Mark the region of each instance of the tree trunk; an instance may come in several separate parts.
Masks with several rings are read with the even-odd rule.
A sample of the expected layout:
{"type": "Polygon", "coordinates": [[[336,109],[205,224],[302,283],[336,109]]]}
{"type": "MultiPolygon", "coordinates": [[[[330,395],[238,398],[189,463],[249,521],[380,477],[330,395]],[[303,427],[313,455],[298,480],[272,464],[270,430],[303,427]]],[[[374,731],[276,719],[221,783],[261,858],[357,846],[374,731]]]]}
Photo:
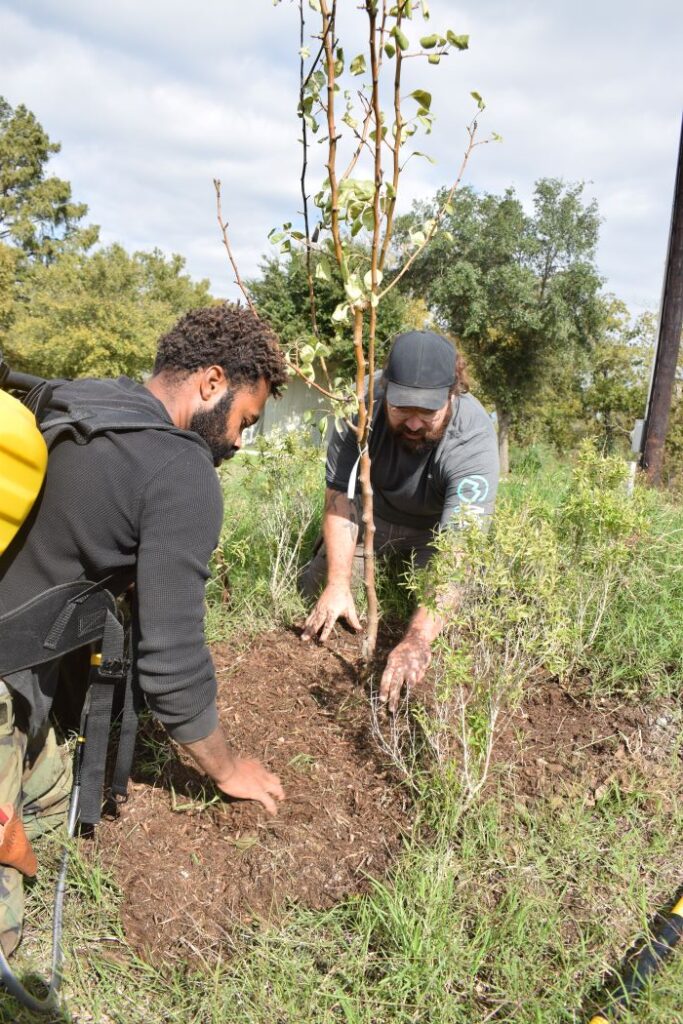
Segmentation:
{"type": "Polygon", "coordinates": [[[379,613],[375,581],[373,493],[370,480],[371,464],[369,453],[369,428],[373,402],[373,382],[371,376],[368,383],[368,405],[365,396],[365,379],[366,362],[363,350],[363,310],[356,308],[354,312],[354,347],[356,358],[356,391],[359,405],[358,414],[357,436],[360,453],[359,477],[361,485],[362,517],[364,528],[364,580],[368,604],[368,626],[363,648],[363,654],[366,664],[372,661],[376,647],[379,613]]]}
{"type": "Polygon", "coordinates": [[[509,434],[512,418],[511,414],[497,406],[496,410],[498,430],[498,444],[501,475],[506,476],[509,472],[509,434]]]}

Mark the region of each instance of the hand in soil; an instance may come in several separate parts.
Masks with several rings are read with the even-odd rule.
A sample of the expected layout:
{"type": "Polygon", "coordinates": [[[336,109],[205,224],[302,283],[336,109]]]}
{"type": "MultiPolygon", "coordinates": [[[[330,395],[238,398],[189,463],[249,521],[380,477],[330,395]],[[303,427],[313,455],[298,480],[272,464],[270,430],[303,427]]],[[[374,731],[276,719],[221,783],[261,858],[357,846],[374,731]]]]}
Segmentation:
{"type": "Polygon", "coordinates": [[[318,600],[314,608],[306,620],[301,638],[304,642],[319,634],[320,641],[327,641],[336,622],[340,618],[344,618],[357,633],[363,629],[358,618],[351,590],[348,586],[335,584],[328,584],[318,600]]]}
{"type": "Polygon", "coordinates": [[[431,647],[428,641],[422,637],[408,634],[392,651],[388,657],[386,667],[381,679],[379,697],[383,704],[387,702],[392,713],[396,712],[403,687],[418,684],[423,678],[431,661],[431,647]]]}
{"type": "Polygon", "coordinates": [[[219,789],[227,795],[237,799],[259,801],[268,813],[274,816],[278,814],[276,801],[284,801],[285,795],[279,777],[266,769],[259,760],[252,759],[236,758],[234,765],[234,769],[227,779],[217,784],[219,789]]]}

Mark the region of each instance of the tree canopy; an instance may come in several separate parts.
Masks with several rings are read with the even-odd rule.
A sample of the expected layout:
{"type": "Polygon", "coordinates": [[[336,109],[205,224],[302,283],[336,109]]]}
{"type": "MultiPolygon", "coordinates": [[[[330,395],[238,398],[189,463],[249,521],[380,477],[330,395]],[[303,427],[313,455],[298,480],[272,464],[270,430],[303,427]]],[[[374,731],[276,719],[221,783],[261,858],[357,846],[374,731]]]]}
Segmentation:
{"type": "Polygon", "coordinates": [[[0,97],[0,346],[14,368],[45,376],[70,377],[126,374],[137,378],[152,366],[157,339],[185,310],[212,302],[208,281],[194,282],[184,271],[185,261],[179,254],[166,257],[159,251],[128,253],[120,244],[94,250],[99,228],[81,225],[88,206],[73,201],[70,183],[47,173],[48,160],[60,150],[25,105],[14,109],[0,97]]]}
{"type": "MultiPolygon", "coordinates": [[[[533,407],[541,387],[556,366],[572,359],[578,347],[588,347],[600,320],[600,279],[595,264],[599,219],[595,202],[584,202],[582,183],[568,185],[558,179],[541,179],[535,186],[532,214],[527,212],[511,187],[502,196],[479,194],[469,187],[454,195],[444,219],[444,229],[415,262],[406,282],[412,294],[424,297],[444,328],[456,336],[482,387],[496,406],[502,462],[507,467],[507,440],[510,427],[533,407]]],[[[397,238],[405,241],[419,224],[433,216],[445,197],[442,191],[432,203],[416,204],[411,214],[401,220],[397,238]]]]}
{"type": "Polygon", "coordinates": [[[159,251],[128,253],[118,244],[91,253],[64,253],[48,266],[37,264],[29,270],[22,284],[22,301],[15,304],[13,320],[5,339],[7,354],[15,368],[40,375],[63,377],[128,375],[135,378],[151,368],[158,339],[181,314],[194,307],[212,302],[208,281],[193,282],[183,271],[185,262],[178,254],[167,258],[159,251]]]}
{"type": "Polygon", "coordinates": [[[99,230],[96,226],[82,227],[80,223],[87,213],[87,204],[73,202],[70,183],[46,172],[46,166],[51,156],[60,151],[60,144],[52,142],[33,114],[22,104],[15,109],[0,96],[0,242],[18,248],[27,259],[49,262],[68,249],[88,248],[97,241],[99,230]]]}

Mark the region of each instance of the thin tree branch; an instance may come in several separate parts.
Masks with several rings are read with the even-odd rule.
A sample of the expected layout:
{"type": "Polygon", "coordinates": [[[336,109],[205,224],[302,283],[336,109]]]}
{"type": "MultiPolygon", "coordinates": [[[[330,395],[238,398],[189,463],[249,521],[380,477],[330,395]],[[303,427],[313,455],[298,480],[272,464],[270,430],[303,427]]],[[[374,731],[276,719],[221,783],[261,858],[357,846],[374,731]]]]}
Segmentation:
{"type": "MultiPolygon", "coordinates": [[[[250,310],[256,318],[261,319],[257,310],[241,277],[230,243],[228,231],[228,225],[223,219],[221,203],[221,181],[213,178],[217,202],[217,217],[225,247],[232,267],[235,274],[235,282],[241,290],[250,310]]],[[[317,391],[329,400],[336,401],[337,396],[314,381],[310,380],[298,366],[285,356],[286,365],[305,381],[307,385],[317,391]]]]}
{"type": "MultiPolygon", "coordinates": [[[[313,279],[311,245],[308,208],[308,196],[306,190],[306,177],[308,161],[308,139],[306,118],[304,108],[305,90],[306,84],[312,73],[312,68],[307,79],[304,74],[305,64],[304,52],[305,32],[305,22],[303,4],[303,0],[299,0],[300,28],[300,87],[299,106],[302,128],[302,167],[300,181],[302,198],[306,248],[305,255],[310,308],[311,326],[315,336],[319,338],[319,331],[317,321],[315,291],[313,279]]],[[[322,54],[324,46],[323,42],[313,65],[313,69],[322,54]]]]}
{"type": "MultiPolygon", "coordinates": [[[[371,104],[368,104],[364,119],[361,133],[356,132],[359,143],[348,166],[341,177],[341,181],[347,179],[354,169],[362,151],[363,146],[367,144],[367,139],[373,115],[373,109],[371,104]]],[[[383,0],[382,9],[382,15],[380,31],[379,54],[379,59],[378,73],[381,68],[382,62],[382,50],[384,43],[387,13],[386,0],[383,0]]],[[[359,96],[362,102],[364,98],[360,92],[359,96]]]]}
{"type": "MultiPolygon", "coordinates": [[[[403,125],[400,90],[402,63],[403,58],[401,49],[397,46],[395,55],[394,96],[394,114],[396,130],[393,147],[393,175],[392,180],[393,196],[388,198],[386,211],[385,232],[379,260],[379,269],[383,270],[393,231],[393,222],[400,175],[402,169],[400,163],[401,138],[403,125]]],[[[400,29],[403,11],[403,4],[399,8],[396,24],[400,29]]]]}
{"type": "Polygon", "coordinates": [[[424,240],[411,255],[398,273],[378,296],[379,301],[397,284],[433,237],[443,218],[454,193],[462,180],[466,167],[472,152],[476,145],[485,144],[474,142],[478,126],[476,118],[467,129],[469,141],[457,176],[436,216],[432,225],[424,240]]]}
{"type": "Polygon", "coordinates": [[[221,192],[221,180],[213,178],[213,182],[216,194],[217,214],[217,219],[221,230],[223,241],[227,254],[235,275],[235,281],[244,296],[249,308],[254,315],[258,317],[258,314],[240,275],[238,267],[231,248],[228,232],[228,224],[224,221],[222,213],[221,192]]]}
{"type": "Polygon", "coordinates": [[[328,158],[327,167],[330,184],[331,222],[331,229],[336,259],[341,271],[344,265],[344,255],[339,222],[339,196],[336,172],[337,132],[335,122],[334,100],[335,72],[334,49],[334,23],[336,15],[336,0],[333,0],[332,7],[328,8],[326,0],[320,0],[324,34],[323,39],[327,69],[327,100],[326,109],[328,128],[328,158]]]}

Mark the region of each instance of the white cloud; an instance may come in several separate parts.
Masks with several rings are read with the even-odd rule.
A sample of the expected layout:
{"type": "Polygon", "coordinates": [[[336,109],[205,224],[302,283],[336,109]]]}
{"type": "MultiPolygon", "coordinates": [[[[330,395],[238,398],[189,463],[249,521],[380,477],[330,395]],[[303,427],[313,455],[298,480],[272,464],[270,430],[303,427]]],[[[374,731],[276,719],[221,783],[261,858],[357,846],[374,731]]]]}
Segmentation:
{"type": "MultiPolygon", "coordinates": [[[[73,183],[75,197],[86,201],[105,241],[118,240],[129,246],[182,252],[193,276],[209,276],[221,294],[231,278],[216,224],[212,177],[223,181],[224,207],[244,275],[254,274],[270,228],[300,210],[296,106],[298,82],[298,12],[292,3],[273,7],[269,0],[204,0],[196,5],[179,0],[122,0],[106,5],[83,0],[0,0],[4,28],[0,42],[4,93],[12,104],[25,103],[63,148],[53,167],[73,183]]],[[[419,83],[434,92],[435,133],[417,146],[438,158],[436,168],[416,159],[408,164],[401,206],[451,181],[465,145],[464,126],[474,109],[469,90],[478,89],[488,102],[480,130],[500,132],[504,144],[477,149],[466,179],[480,189],[500,191],[512,183],[525,201],[542,175],[589,181],[604,218],[598,262],[610,288],[636,307],[657,305],[668,229],[681,105],[679,42],[682,17],[678,0],[652,0],[646,16],[638,0],[577,0],[573,5],[526,0],[432,0],[432,25],[471,33],[471,50],[451,56],[436,69],[408,61],[407,93],[419,83]]],[[[356,5],[341,5],[347,59],[361,46],[365,28],[356,5]]],[[[311,186],[321,177],[320,150],[313,145],[311,186]]]]}

